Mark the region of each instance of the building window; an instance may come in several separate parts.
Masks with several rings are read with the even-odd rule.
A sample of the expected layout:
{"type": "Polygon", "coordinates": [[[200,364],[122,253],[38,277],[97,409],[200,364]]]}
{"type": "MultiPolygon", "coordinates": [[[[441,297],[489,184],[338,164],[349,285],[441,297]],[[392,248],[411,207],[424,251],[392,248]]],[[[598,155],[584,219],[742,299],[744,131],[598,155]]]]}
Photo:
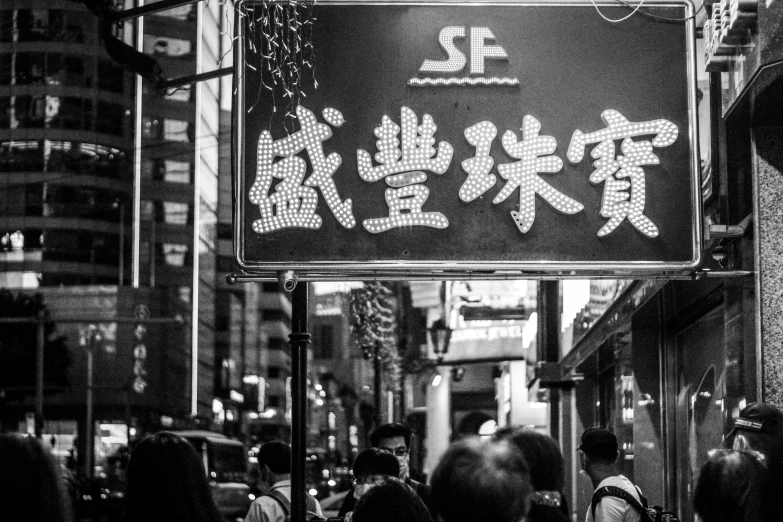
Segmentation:
{"type": "Polygon", "coordinates": [[[188,57],[192,52],[192,43],[188,40],[180,39],[151,35],[144,35],[144,53],[150,55],[154,55],[172,57],[188,57]]]}
{"type": "Polygon", "coordinates": [[[186,245],[165,243],[163,246],[164,259],[166,264],[170,266],[183,267],[185,265],[188,249],[186,245]]]}
{"type": "Polygon", "coordinates": [[[106,60],[100,60],[98,63],[98,88],[102,90],[118,93],[122,93],[124,90],[124,70],[111,62],[106,60]]]}
{"type": "Polygon", "coordinates": [[[163,122],[163,139],[171,141],[186,142],[190,141],[190,124],[186,121],[165,119],[163,122]]]}
{"type": "Polygon", "coordinates": [[[187,184],[191,182],[191,163],[182,161],[166,160],[164,162],[164,169],[163,180],[167,182],[180,183],[187,184]]]}
{"type": "Polygon", "coordinates": [[[95,131],[120,136],[125,136],[123,121],[125,111],[122,105],[98,101],[98,105],[97,116],[95,124],[95,131]]]}
{"type": "Polygon", "coordinates": [[[179,225],[187,225],[189,216],[189,205],[185,203],[181,203],[165,201],[163,205],[164,222],[168,224],[179,225]]]}
{"type": "Polygon", "coordinates": [[[328,359],[332,358],[333,350],[333,329],[332,325],[320,325],[317,331],[317,336],[314,348],[314,357],[318,359],[328,359]]]}

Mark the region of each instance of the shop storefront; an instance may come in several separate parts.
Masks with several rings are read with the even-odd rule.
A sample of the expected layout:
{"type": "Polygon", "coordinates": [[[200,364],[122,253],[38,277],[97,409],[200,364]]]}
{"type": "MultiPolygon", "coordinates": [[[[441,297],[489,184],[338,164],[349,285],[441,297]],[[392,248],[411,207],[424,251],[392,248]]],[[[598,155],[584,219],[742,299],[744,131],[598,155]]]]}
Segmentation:
{"type": "MultiPolygon", "coordinates": [[[[692,520],[691,497],[694,480],[710,449],[720,447],[742,407],[757,398],[753,279],[748,277],[697,280],[616,282],[613,289],[620,292],[595,321],[596,308],[588,304],[575,322],[576,332],[573,347],[560,361],[561,369],[573,383],[560,391],[560,440],[567,463],[567,489],[572,497],[575,512],[582,517],[589,504],[593,489],[588,478],[580,473],[577,449],[579,436],[584,429],[598,425],[609,427],[617,434],[620,450],[619,465],[621,472],[637,483],[652,501],[679,512],[683,520],[692,520]],[[587,332],[578,332],[585,325],[591,325],[587,332]]],[[[590,286],[599,298],[606,289],[606,280],[590,286]]]]}
{"type": "Polygon", "coordinates": [[[692,495],[698,473],[710,449],[720,447],[743,406],[756,400],[783,406],[779,362],[781,341],[779,312],[780,286],[780,176],[783,164],[779,138],[783,121],[781,66],[783,51],[776,42],[781,13],[765,2],[744,13],[732,1],[708,6],[704,32],[704,71],[709,75],[709,87],[703,91],[710,110],[710,149],[702,168],[705,238],[703,271],[691,280],[678,279],[617,282],[592,281],[590,300],[561,346],[559,418],[554,422],[567,462],[567,488],[577,520],[583,517],[593,492],[589,479],[580,473],[576,448],[582,430],[597,425],[609,426],[618,435],[621,471],[638,484],[650,500],[678,513],[682,520],[693,520],[692,495]],[[722,12],[733,13],[729,26],[718,23],[722,12]]]}

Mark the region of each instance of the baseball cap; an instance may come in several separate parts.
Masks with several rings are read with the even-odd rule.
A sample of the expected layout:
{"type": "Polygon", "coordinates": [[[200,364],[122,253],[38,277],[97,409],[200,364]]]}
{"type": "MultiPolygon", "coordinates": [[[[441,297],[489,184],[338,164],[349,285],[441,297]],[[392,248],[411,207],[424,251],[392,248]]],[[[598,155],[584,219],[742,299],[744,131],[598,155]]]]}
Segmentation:
{"type": "Polygon", "coordinates": [[[736,419],[734,429],[732,432],[740,429],[749,431],[758,432],[775,435],[783,435],[783,412],[774,406],[764,403],[759,402],[749,404],[740,412],[740,416],[736,419]]]}
{"type": "Polygon", "coordinates": [[[601,427],[592,427],[584,431],[581,437],[581,443],[578,449],[590,454],[617,454],[618,448],[617,438],[612,432],[605,428],[601,427]]]}

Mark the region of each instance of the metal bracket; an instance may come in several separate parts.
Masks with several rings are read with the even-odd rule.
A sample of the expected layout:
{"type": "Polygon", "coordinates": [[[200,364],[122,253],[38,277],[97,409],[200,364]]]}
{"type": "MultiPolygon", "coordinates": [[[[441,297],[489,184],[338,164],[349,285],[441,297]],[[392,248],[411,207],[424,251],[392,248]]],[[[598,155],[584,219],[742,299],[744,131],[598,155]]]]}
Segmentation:
{"type": "Polygon", "coordinates": [[[753,218],[753,214],[748,214],[738,225],[709,224],[707,230],[706,239],[709,240],[731,239],[743,237],[752,222],[753,218]]]}

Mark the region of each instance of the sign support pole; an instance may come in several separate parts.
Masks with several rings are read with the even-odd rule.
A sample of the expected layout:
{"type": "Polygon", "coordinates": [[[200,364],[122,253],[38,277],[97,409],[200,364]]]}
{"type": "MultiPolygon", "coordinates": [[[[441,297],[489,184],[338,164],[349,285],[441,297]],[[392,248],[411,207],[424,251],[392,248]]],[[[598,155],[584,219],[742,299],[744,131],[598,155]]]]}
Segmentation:
{"type": "Polygon", "coordinates": [[[307,348],[311,341],[311,335],[307,332],[308,326],[308,283],[298,283],[292,291],[292,332],[289,337],[291,347],[292,365],[291,393],[292,401],[292,437],[291,441],[292,453],[291,478],[291,519],[295,522],[304,522],[306,513],[305,488],[306,425],[307,348]]]}

